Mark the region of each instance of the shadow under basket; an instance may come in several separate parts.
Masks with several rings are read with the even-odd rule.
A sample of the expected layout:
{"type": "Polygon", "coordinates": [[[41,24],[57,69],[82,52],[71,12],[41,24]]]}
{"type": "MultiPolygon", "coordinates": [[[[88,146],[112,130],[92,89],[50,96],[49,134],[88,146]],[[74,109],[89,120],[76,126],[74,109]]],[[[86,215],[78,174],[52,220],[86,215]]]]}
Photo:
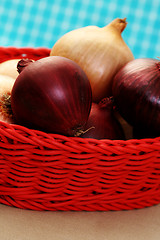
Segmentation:
{"type": "MultiPolygon", "coordinates": [[[[77,211],[98,211],[121,210],[137,209],[152,206],[160,203],[160,138],[149,139],[114,140],[104,140],[86,139],[75,137],[68,137],[56,134],[48,134],[41,131],[31,130],[22,126],[0,122],[0,203],[7,205],[25,209],[38,210],[49,210],[54,211],[59,210],[66,211],[70,210],[77,211]]],[[[42,48],[28,48],[0,47],[0,62],[11,59],[20,58],[30,58],[36,60],[43,57],[49,56],[50,49],[42,48]]]]}

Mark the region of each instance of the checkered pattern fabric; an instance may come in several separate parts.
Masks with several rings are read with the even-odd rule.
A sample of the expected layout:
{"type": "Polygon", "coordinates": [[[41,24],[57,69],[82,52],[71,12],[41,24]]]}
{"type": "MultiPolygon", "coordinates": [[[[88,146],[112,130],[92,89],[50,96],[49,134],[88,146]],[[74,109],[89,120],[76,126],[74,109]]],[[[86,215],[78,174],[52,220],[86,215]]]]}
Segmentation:
{"type": "Polygon", "coordinates": [[[89,25],[96,25],[100,27],[104,26],[117,17],[122,18],[127,17],[128,26],[123,33],[123,38],[131,49],[135,57],[135,58],[144,57],[151,57],[155,58],[160,55],[160,1],[158,0],[112,0],[0,0],[0,46],[32,47],[47,47],[51,48],[53,45],[62,35],[71,30],[89,25]]]}

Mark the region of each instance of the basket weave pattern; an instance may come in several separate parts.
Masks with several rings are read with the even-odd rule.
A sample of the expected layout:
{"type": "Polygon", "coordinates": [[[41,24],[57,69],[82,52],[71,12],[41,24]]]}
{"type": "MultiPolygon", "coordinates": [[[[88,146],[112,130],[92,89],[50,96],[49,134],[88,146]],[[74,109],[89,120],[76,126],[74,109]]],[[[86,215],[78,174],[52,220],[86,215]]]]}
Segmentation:
{"type": "MultiPolygon", "coordinates": [[[[25,209],[40,210],[56,210],[97,211],[120,210],[142,208],[160,203],[160,138],[138,140],[134,139],[125,141],[121,140],[107,140],[84,139],[76,137],[68,137],[56,134],[48,134],[41,131],[31,130],[22,126],[0,122],[0,203],[25,209]]],[[[7,48],[0,48],[0,62],[10,59],[26,57],[36,60],[49,55],[50,50],[43,48],[31,49],[33,48],[15,48],[11,47],[7,48]]]]}

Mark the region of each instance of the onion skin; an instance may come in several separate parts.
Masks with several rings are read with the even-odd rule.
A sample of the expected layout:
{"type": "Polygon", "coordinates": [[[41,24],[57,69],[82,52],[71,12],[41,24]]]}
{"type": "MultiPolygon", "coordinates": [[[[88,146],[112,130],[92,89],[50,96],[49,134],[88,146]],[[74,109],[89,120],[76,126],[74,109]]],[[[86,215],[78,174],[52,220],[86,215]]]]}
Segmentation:
{"type": "Polygon", "coordinates": [[[7,60],[1,63],[0,64],[0,75],[6,75],[13,78],[14,79],[16,79],[18,76],[19,75],[17,71],[17,64],[20,59],[10,59],[12,60],[7,60]]]}
{"type": "Polygon", "coordinates": [[[119,111],[123,118],[135,128],[138,129],[144,129],[150,133],[152,132],[158,135],[160,134],[160,73],[160,63],[157,59],[143,58],[141,59],[136,59],[126,64],[116,75],[113,81],[113,94],[115,102],[119,111]]]}
{"type": "Polygon", "coordinates": [[[14,123],[13,114],[12,115],[11,104],[11,93],[15,80],[15,79],[9,76],[5,75],[0,75],[0,121],[2,121],[8,123],[14,123]]]}
{"type": "Polygon", "coordinates": [[[89,26],[82,28],[77,29],[67,33],[58,40],[53,46],[50,54],[54,56],[61,56],[66,57],[76,62],[83,69],[87,76],[91,84],[92,90],[93,102],[98,102],[102,99],[106,97],[112,96],[112,81],[114,76],[118,71],[122,67],[128,62],[134,59],[134,57],[131,51],[124,41],[121,35],[127,24],[126,19],[117,19],[119,18],[113,20],[110,24],[102,28],[95,26],[89,26]]]}
{"type": "Polygon", "coordinates": [[[80,136],[83,138],[103,139],[109,139],[114,140],[125,139],[125,136],[122,128],[120,124],[114,115],[114,109],[113,102],[111,98],[104,98],[99,104],[95,103],[92,103],[91,111],[85,128],[86,132],[80,136]]]}
{"type": "Polygon", "coordinates": [[[24,59],[20,59],[22,60],[18,61],[17,65],[17,69],[18,73],[21,73],[24,69],[25,67],[29,65],[29,64],[33,62],[33,60],[26,58],[24,59]]]}
{"type": "Polygon", "coordinates": [[[115,106],[114,113],[114,115],[116,119],[117,119],[121,126],[123,130],[125,137],[126,140],[133,139],[133,127],[126,121],[122,117],[117,110],[115,106]]]}
{"type": "Polygon", "coordinates": [[[74,62],[66,58],[60,57],[47,57],[29,64],[19,75],[13,87],[11,98],[11,104],[14,116],[17,122],[28,127],[42,130],[46,132],[63,134],[69,136],[78,136],[82,131],[87,121],[90,112],[92,95],[91,88],[88,78],[79,66],[74,62]]]}
{"type": "Polygon", "coordinates": [[[150,138],[154,138],[159,137],[159,134],[156,132],[154,132],[142,127],[140,128],[134,127],[133,130],[133,138],[136,139],[150,138]]]}

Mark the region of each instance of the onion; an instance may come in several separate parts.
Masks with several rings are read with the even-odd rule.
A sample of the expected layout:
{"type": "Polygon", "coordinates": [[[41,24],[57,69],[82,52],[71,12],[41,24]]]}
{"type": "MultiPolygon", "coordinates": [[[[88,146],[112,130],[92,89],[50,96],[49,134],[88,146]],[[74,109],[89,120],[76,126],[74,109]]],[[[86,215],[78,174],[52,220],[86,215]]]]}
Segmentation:
{"type": "Polygon", "coordinates": [[[160,134],[160,61],[155,59],[145,58],[140,59],[136,59],[126,64],[116,75],[113,82],[113,95],[118,109],[123,118],[135,128],[138,129],[143,129],[143,133],[145,131],[149,133],[153,132],[154,133],[160,134]]]}
{"type": "Polygon", "coordinates": [[[17,68],[17,63],[18,63],[20,59],[13,59],[5,61],[1,63],[0,64],[0,74],[2,75],[6,75],[11,77],[15,79],[16,79],[19,74],[18,75],[17,68]]]}
{"type": "Polygon", "coordinates": [[[84,71],[88,77],[91,84],[92,90],[93,102],[99,102],[103,98],[110,96],[112,96],[112,80],[114,76],[121,67],[128,62],[134,59],[133,55],[131,51],[124,41],[121,35],[127,24],[126,19],[119,19],[117,18],[110,23],[106,26],[102,28],[95,26],[89,26],[82,28],[77,29],[69,32],[60,38],[53,46],[50,54],[60,56],[66,57],[76,62],[84,71]]]}
{"type": "Polygon", "coordinates": [[[29,65],[29,64],[33,62],[33,60],[26,58],[19,60],[17,64],[17,72],[20,73],[24,70],[25,67],[29,65]]]}
{"type": "Polygon", "coordinates": [[[9,123],[13,123],[13,114],[12,114],[10,98],[12,89],[15,81],[14,78],[12,78],[6,75],[0,75],[0,121],[3,121],[9,123]]]}
{"type": "Polygon", "coordinates": [[[125,138],[126,140],[134,138],[133,137],[133,127],[121,116],[115,106],[114,113],[114,114],[116,118],[120,124],[124,132],[125,138]]]}
{"type": "Polygon", "coordinates": [[[82,135],[80,135],[84,138],[104,139],[110,139],[114,140],[119,139],[124,139],[124,133],[122,128],[120,124],[115,117],[114,114],[113,102],[111,98],[106,98],[102,100],[101,100],[99,104],[95,103],[92,103],[91,111],[89,117],[88,121],[86,125],[86,132],[82,135]]]}
{"type": "Polygon", "coordinates": [[[52,133],[57,133],[72,136],[77,136],[81,134],[86,123],[90,112],[92,95],[91,88],[88,78],[79,66],[75,62],[63,57],[55,57],[51,56],[36,61],[26,66],[16,79],[11,95],[11,105],[16,122],[22,125],[52,133]]]}
{"type": "Polygon", "coordinates": [[[23,59],[13,59],[7,60],[1,63],[0,64],[0,75],[6,75],[15,79],[18,77],[20,70],[21,72],[20,68],[22,68],[22,67],[22,63],[24,68],[24,64],[25,62],[27,66],[30,62],[35,61],[30,59],[25,58],[23,59]],[[21,67],[20,65],[17,70],[17,66],[18,64],[21,64],[21,67]]]}
{"type": "Polygon", "coordinates": [[[133,127],[133,138],[139,139],[146,138],[154,138],[158,136],[160,135],[158,133],[153,131],[154,130],[146,129],[146,127],[135,127],[137,126],[133,127]]]}

